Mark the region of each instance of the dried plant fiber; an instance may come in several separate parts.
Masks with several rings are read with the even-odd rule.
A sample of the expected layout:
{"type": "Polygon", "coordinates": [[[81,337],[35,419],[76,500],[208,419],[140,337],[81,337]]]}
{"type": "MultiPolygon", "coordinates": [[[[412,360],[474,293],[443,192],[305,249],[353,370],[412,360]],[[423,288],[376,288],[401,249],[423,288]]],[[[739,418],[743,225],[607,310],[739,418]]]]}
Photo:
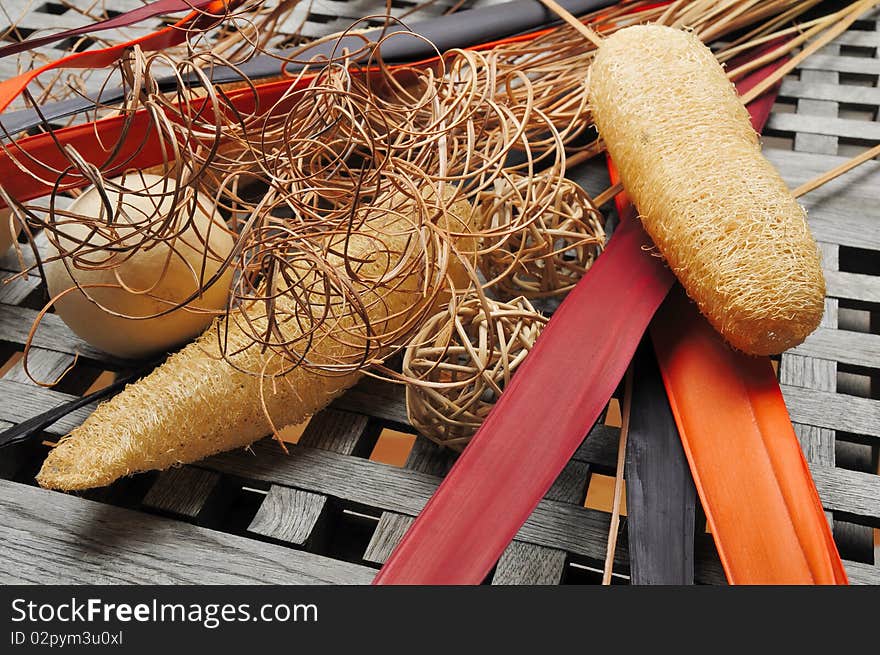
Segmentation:
{"type": "Polygon", "coordinates": [[[16,237],[17,227],[10,221],[11,215],[11,210],[5,208],[0,210],[0,256],[4,255],[11,246],[16,237]]]}
{"type": "MultiPolygon", "coordinates": [[[[303,421],[333,400],[362,376],[361,368],[351,367],[332,374],[304,366],[291,367],[291,362],[256,343],[243,326],[253,331],[266,321],[262,302],[249,308],[257,317],[232,312],[220,332],[227,345],[224,359],[216,330],[211,329],[144,378],[105,403],[51,451],[36,479],[42,487],[73,490],[104,486],[127,474],[196,461],[216,453],[247,445],[269,434],[273,428],[303,421]]],[[[289,318],[277,321],[283,336],[293,342],[303,334],[303,321],[296,308],[331,305],[338,314],[311,333],[308,356],[312,364],[329,366],[362,353],[367,335],[357,313],[340,309],[347,303],[341,293],[311,292],[306,278],[296,304],[287,296],[278,296],[276,310],[289,318]]],[[[344,270],[346,255],[350,265],[358,264],[360,280],[392,276],[404,253],[412,250],[412,229],[403,211],[377,212],[377,218],[365,220],[343,246],[344,234],[331,238],[329,267],[344,270]]],[[[424,299],[425,268],[415,267],[394,281],[390,289],[378,288],[375,293],[361,294],[374,332],[390,331],[401,325],[424,299]]],[[[452,211],[459,217],[469,215],[470,205],[462,200],[452,211]]]]}
{"type": "Polygon", "coordinates": [[[761,153],[760,141],[737,94],[710,50],[691,34],[659,25],[626,27],[603,41],[590,71],[590,98],[596,125],[651,238],[700,310],[731,345],[747,353],[761,355],[778,353],[802,342],[818,326],[823,312],[825,288],[818,249],[806,223],[806,215],[772,165],[761,153]]]}

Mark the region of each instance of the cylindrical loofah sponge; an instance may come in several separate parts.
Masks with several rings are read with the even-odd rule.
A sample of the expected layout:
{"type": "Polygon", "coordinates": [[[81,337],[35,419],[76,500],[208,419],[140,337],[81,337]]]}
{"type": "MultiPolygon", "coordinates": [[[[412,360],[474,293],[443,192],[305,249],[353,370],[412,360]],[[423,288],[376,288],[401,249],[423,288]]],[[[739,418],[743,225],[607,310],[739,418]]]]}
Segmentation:
{"type": "MultiPolygon", "coordinates": [[[[439,258],[447,256],[438,248],[413,238],[419,231],[414,201],[393,199],[362,223],[357,233],[335,235],[326,245],[330,267],[344,272],[346,259],[364,285],[357,293],[370,324],[368,331],[363,317],[338,290],[329,292],[315,272],[311,283],[304,279],[297,303],[282,295],[276,300],[281,336],[292,343],[300,340],[311,317],[303,315],[302,307],[321,308],[330,315],[312,334],[307,355],[312,367],[290,368],[291,361],[264,349],[249,336],[266,324],[264,305],[257,304],[246,315],[231,313],[227,326],[219,326],[229,360],[222,358],[217,332],[211,329],[147,376],[105,403],[51,451],[36,479],[41,486],[69,491],[104,486],[128,474],[196,461],[215,453],[247,445],[277,429],[307,419],[358,380],[362,372],[350,365],[364,352],[366,339],[397,330],[425,306],[425,287],[436,283],[430,279],[439,258]],[[336,374],[315,371],[316,366],[331,368],[347,362],[349,366],[336,374]],[[424,264],[395,272],[410,258],[425,258],[424,264]]],[[[437,222],[452,231],[464,231],[470,223],[470,204],[462,199],[437,222]]],[[[456,274],[452,262],[448,272],[456,274]]]]}
{"type": "Polygon", "coordinates": [[[690,33],[663,26],[634,26],[620,30],[602,42],[590,71],[590,100],[597,126],[652,239],[693,300],[715,328],[735,347],[755,355],[775,354],[800,343],[818,326],[823,312],[825,289],[818,249],[806,223],[806,215],[772,165],[761,153],[760,141],[735,90],[710,50],[690,33]]]}

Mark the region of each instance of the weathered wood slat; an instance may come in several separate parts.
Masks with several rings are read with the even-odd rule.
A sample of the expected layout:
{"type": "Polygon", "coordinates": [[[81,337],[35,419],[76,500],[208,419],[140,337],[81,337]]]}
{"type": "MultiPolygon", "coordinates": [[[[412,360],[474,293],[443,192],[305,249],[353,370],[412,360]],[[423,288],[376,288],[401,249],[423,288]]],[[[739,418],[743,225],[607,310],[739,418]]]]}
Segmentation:
{"type": "MultiPolygon", "coordinates": [[[[838,136],[801,132],[795,133],[794,144],[794,150],[825,154],[836,155],[838,151],[838,136]]],[[[838,117],[838,103],[814,99],[805,98],[798,100],[796,114],[803,116],[819,116],[834,119],[838,117]]],[[[829,83],[836,84],[839,80],[839,74],[832,71],[800,70],[801,80],[806,83],[829,83]]],[[[825,48],[826,53],[834,55],[839,54],[839,45],[831,44],[825,48]]]]}
{"type": "Polygon", "coordinates": [[[363,556],[364,560],[377,564],[384,564],[414,521],[414,517],[387,511],[381,514],[380,519],[363,556]]]}
{"type": "Polygon", "coordinates": [[[499,561],[492,579],[492,585],[558,585],[561,581],[565,570],[566,560],[566,552],[559,550],[522,542],[514,541],[506,549],[499,561]]]}
{"type": "Polygon", "coordinates": [[[60,14],[46,15],[48,14],[38,11],[34,11],[34,5],[30,3],[30,11],[26,10],[19,17],[16,23],[20,28],[39,30],[41,35],[47,35],[57,31],[74,28],[81,27],[90,23],[89,19],[78,12],[74,11],[70,11],[60,14]]]}
{"type": "Polygon", "coordinates": [[[616,467],[617,447],[619,442],[620,432],[619,428],[599,423],[593,427],[572,458],[577,461],[582,461],[597,466],[612,470],[616,467]]]}
{"type": "Polygon", "coordinates": [[[793,426],[798,437],[801,447],[808,462],[821,466],[831,467],[835,466],[835,430],[796,423],[793,426]]]}
{"type": "MultiPolygon", "coordinates": [[[[39,280],[38,272],[34,267],[36,260],[31,243],[22,246],[19,260],[19,252],[11,248],[6,253],[0,253],[0,271],[18,273],[23,270],[29,270],[33,279],[39,280]]],[[[27,204],[28,210],[45,220],[51,203],[51,196],[46,196],[34,200],[27,204]]],[[[33,241],[41,259],[45,259],[51,247],[45,232],[39,232],[33,241]]],[[[57,196],[55,200],[55,208],[59,210],[68,209],[75,199],[67,196],[57,196]]],[[[3,274],[0,278],[8,277],[3,274]]]]}
{"type": "Polygon", "coordinates": [[[97,503],[76,497],[0,480],[0,536],[4,545],[4,556],[0,561],[0,583],[65,584],[270,584],[369,583],[374,572],[364,567],[212,530],[173,520],[97,503]]]}
{"type": "Polygon", "coordinates": [[[789,351],[793,354],[834,361],[846,364],[875,368],[880,368],[880,335],[819,327],[803,344],[789,351]]]}
{"type": "Polygon", "coordinates": [[[364,415],[346,412],[331,408],[326,408],[312,417],[303,433],[299,443],[306,446],[327,450],[346,455],[350,455],[354,453],[368,425],[368,417],[364,415]]]}
{"type": "MultiPolygon", "coordinates": [[[[846,201],[853,199],[861,201],[877,199],[877,182],[880,178],[880,161],[871,161],[803,196],[802,202],[821,200],[821,212],[834,210],[840,204],[845,207],[856,206],[860,207],[859,213],[865,213],[865,204],[851,205],[846,201]]],[[[768,149],[763,153],[777,168],[785,181],[793,187],[812,179],[849,160],[849,157],[774,149],[768,149]]],[[[795,114],[776,114],[780,116],[792,116],[795,114]]]]}
{"type": "MultiPolygon", "coordinates": [[[[74,356],[67,354],[33,347],[29,352],[28,359],[28,372],[37,380],[43,382],[55,381],[73,362],[74,356]]],[[[24,369],[23,360],[19,360],[2,378],[25,384],[33,384],[24,369]]]]}
{"type": "Polygon", "coordinates": [[[863,139],[880,141],[880,124],[869,121],[864,121],[842,118],[820,117],[790,113],[781,113],[772,115],[767,124],[768,129],[789,132],[819,134],[856,139],[863,139]]]}
{"type": "Polygon", "coordinates": [[[856,206],[858,201],[854,198],[835,204],[834,209],[824,210],[820,209],[822,202],[809,196],[805,196],[802,203],[809,212],[809,225],[816,239],[820,241],[846,246],[874,250],[880,250],[880,231],[876,230],[876,218],[869,214],[865,214],[863,209],[856,206]]]}
{"type": "Polygon", "coordinates": [[[190,467],[172,468],[161,472],[141,503],[145,506],[195,520],[204,508],[208,500],[215,491],[220,481],[220,475],[209,471],[190,467]]]}
{"type": "MultiPolygon", "coordinates": [[[[33,346],[73,355],[78,353],[88,358],[102,362],[117,363],[121,361],[94,348],[78,337],[69,329],[56,314],[46,314],[41,322],[32,342],[33,346]]],[[[31,326],[38,313],[27,308],[4,304],[0,304],[0,334],[4,340],[20,344],[26,343],[31,326]]]]}
{"type": "Polygon", "coordinates": [[[854,517],[858,517],[859,521],[880,528],[880,476],[873,474],[842,469],[811,465],[810,469],[824,507],[835,512],[843,512],[854,517]]]}
{"type": "Polygon", "coordinates": [[[300,546],[306,545],[324,516],[327,505],[327,496],[273,484],[248,528],[251,532],[300,546]]]}
{"type": "Polygon", "coordinates": [[[880,401],[841,394],[806,389],[785,385],[781,385],[786,404],[793,421],[801,423],[875,437],[880,437],[880,401]]]}
{"type": "Polygon", "coordinates": [[[688,585],[694,582],[694,553],[696,492],[677,428],[669,406],[664,386],[652,350],[644,345],[637,351],[626,458],[628,533],[632,584],[643,585],[651,584],[688,585]]]}
{"type": "MultiPolygon", "coordinates": [[[[413,521],[413,517],[386,511],[382,513],[364,555],[365,561],[383,564],[388,558],[396,547],[413,521]]],[[[417,436],[414,441],[404,465],[404,469],[442,478],[447,474],[455,460],[455,453],[434,443],[422,436],[417,436]]]]}
{"type": "Polygon", "coordinates": [[[817,70],[874,75],[880,75],[880,60],[870,58],[840,55],[830,55],[818,53],[809,57],[798,66],[802,70],[817,70]]]}
{"type": "MultiPolygon", "coordinates": [[[[72,400],[77,397],[48,389],[4,378],[0,382],[0,397],[3,401],[0,405],[0,420],[17,424],[64,403],[72,400]]],[[[46,432],[53,435],[64,435],[82,423],[98,404],[91,404],[76,410],[66,415],[47,428],[46,432]]]]}
{"type": "Polygon", "coordinates": [[[331,404],[331,407],[351,412],[362,414],[404,425],[410,424],[406,413],[405,390],[403,386],[366,377],[331,404]]]}
{"type": "Polygon", "coordinates": [[[834,43],[842,45],[858,46],[869,48],[875,48],[880,47],[880,31],[872,30],[850,29],[834,39],[834,43]]]}
{"type": "Polygon", "coordinates": [[[414,441],[404,466],[408,469],[442,477],[446,475],[454,463],[456,456],[454,452],[435,443],[419,435],[414,441]]]}
{"type": "Polygon", "coordinates": [[[590,468],[588,463],[572,460],[565,467],[546,494],[545,498],[552,500],[582,505],[586,496],[590,468]]]}
{"type": "Polygon", "coordinates": [[[22,302],[39,287],[41,282],[39,278],[35,276],[30,276],[12,279],[10,275],[5,274],[0,270],[0,303],[14,305],[22,302]]]}
{"type": "MultiPolygon", "coordinates": [[[[811,230],[818,241],[866,249],[880,250],[880,232],[877,228],[877,217],[865,208],[877,206],[877,189],[880,184],[880,162],[872,162],[864,164],[857,169],[830,182],[804,196],[800,200],[807,210],[811,230]]],[[[787,184],[793,188],[818,176],[847,161],[844,157],[772,149],[764,152],[768,158],[779,170],[787,184]]],[[[780,114],[777,116],[796,116],[793,114],[780,114]]],[[[819,122],[825,119],[817,118],[819,122]]]]}
{"type": "Polygon", "coordinates": [[[827,295],[841,299],[858,300],[868,303],[880,303],[880,277],[855,273],[825,270],[825,275],[827,295]]]}
{"type": "Polygon", "coordinates": [[[880,585],[880,567],[874,566],[859,562],[844,560],[844,564],[850,583],[857,585],[880,585]]]}
{"type": "Polygon", "coordinates": [[[812,82],[807,82],[791,79],[785,79],[781,85],[780,96],[785,97],[830,101],[842,103],[872,105],[880,105],[880,89],[875,87],[843,85],[830,83],[812,82]]]}

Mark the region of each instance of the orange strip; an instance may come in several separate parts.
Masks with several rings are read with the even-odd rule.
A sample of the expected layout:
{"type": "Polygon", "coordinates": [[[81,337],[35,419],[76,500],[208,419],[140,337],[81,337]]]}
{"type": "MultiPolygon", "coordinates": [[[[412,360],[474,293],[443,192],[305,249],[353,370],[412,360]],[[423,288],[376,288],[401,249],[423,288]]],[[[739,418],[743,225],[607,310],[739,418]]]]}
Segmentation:
{"type": "Polygon", "coordinates": [[[733,351],[707,323],[679,288],[672,292],[651,323],[651,333],[672,410],[679,429],[684,449],[725,571],[731,584],[847,584],[847,578],[769,359],[752,357],[733,351]]]}
{"type": "MultiPolygon", "coordinates": [[[[57,145],[71,146],[89,162],[97,166],[107,176],[117,175],[127,168],[146,168],[163,163],[163,151],[146,110],[140,110],[131,115],[118,115],[87,123],[19,139],[0,150],[0,165],[4,190],[21,203],[48,194],[56,190],[67,190],[84,186],[90,182],[75,171],[68,174],[64,180],[58,180],[58,172],[70,168],[70,159],[57,145]],[[126,136],[118,153],[110,161],[107,149],[121,140],[127,127],[126,136]]],[[[256,95],[249,87],[227,92],[228,99],[240,113],[249,114],[256,111],[258,102],[264,108],[273,107],[292,86],[293,78],[266,82],[256,86],[256,95]]],[[[552,28],[515,36],[474,46],[473,50],[487,50],[501,45],[527,41],[548,33],[552,28]]],[[[201,113],[203,121],[211,121],[212,109],[204,98],[191,102],[189,114],[201,113]]],[[[439,57],[423,61],[394,65],[393,69],[422,68],[438,63],[439,57]]],[[[295,89],[303,88],[312,80],[313,74],[297,78],[295,89]]],[[[378,66],[360,71],[365,75],[378,71],[378,66]]],[[[291,105],[296,102],[296,96],[286,99],[291,105]]],[[[284,111],[284,107],[275,107],[276,112],[284,111]]],[[[3,83],[0,83],[0,97],[3,92],[3,83]]],[[[0,208],[6,206],[0,199],[0,208]]]]}
{"type": "MultiPolygon", "coordinates": [[[[144,109],[129,116],[119,115],[88,123],[20,139],[5,147],[0,154],[0,165],[4,189],[17,200],[22,202],[46,195],[55,189],[66,190],[86,185],[89,181],[76,171],[72,171],[61,181],[57,172],[70,168],[70,160],[58,144],[72,147],[89,162],[99,167],[106,176],[114,176],[129,168],[146,168],[163,163],[163,152],[149,115],[144,109]],[[115,147],[119,142],[120,148],[111,161],[107,148],[115,147]]],[[[272,107],[291,87],[291,80],[280,80],[257,86],[257,99],[250,88],[228,92],[229,99],[241,113],[254,113],[258,101],[264,107],[272,107]]],[[[204,121],[212,121],[212,107],[204,98],[193,102],[189,111],[191,115],[200,112],[204,121]]],[[[302,78],[296,88],[301,88],[309,82],[309,78],[302,78]]],[[[278,107],[277,111],[283,111],[285,107],[278,107]]],[[[295,102],[295,98],[290,98],[289,103],[295,102]]]]}

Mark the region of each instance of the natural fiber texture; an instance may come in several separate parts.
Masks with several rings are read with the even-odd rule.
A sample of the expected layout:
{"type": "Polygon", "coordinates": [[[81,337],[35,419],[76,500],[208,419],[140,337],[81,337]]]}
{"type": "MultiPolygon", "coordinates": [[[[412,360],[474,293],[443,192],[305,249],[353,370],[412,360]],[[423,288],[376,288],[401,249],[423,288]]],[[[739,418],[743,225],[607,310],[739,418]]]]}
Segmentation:
{"type": "Polygon", "coordinates": [[[550,176],[538,175],[531,180],[522,175],[514,175],[509,179],[496,179],[495,190],[484,199],[482,212],[488,224],[484,226],[484,240],[480,261],[480,268],[497,294],[505,298],[520,295],[530,298],[564,295],[574,286],[601,252],[605,241],[602,216],[588,195],[578,184],[567,179],[554,179],[550,176]]]}
{"type": "Polygon", "coordinates": [[[248,330],[267,326],[265,304],[258,302],[220,322],[145,378],[103,404],[49,454],[36,480],[44,487],[71,490],[102,486],[131,473],[195,461],[221,451],[247,445],[284,425],[300,422],[325,406],[360,377],[361,371],[349,362],[372,349],[363,345],[376,335],[392,331],[425,309],[425,276],[433,271],[418,266],[402,277],[394,273],[408,258],[425,256],[412,253],[412,225],[419,217],[412,201],[402,205],[395,198],[361,211],[369,216],[354,235],[335,235],[326,241],[327,261],[343,269],[347,264],[358,267],[345,277],[302,264],[297,293],[282,290],[270,310],[281,333],[273,337],[295,345],[306,332],[310,337],[307,355],[313,365],[326,371],[339,367],[339,374],[319,374],[255,343],[248,330]],[[361,279],[369,290],[357,295],[364,307],[352,307],[346,292],[338,288],[341,276],[346,284],[356,286],[361,279]],[[318,329],[308,328],[316,305],[323,306],[324,320],[318,329]],[[410,208],[407,217],[401,208],[410,208]]]}
{"type": "Polygon", "coordinates": [[[403,365],[404,376],[408,379],[406,396],[407,412],[411,423],[424,435],[439,444],[458,451],[462,450],[479,427],[534,344],[546,320],[523,296],[503,304],[472,294],[458,305],[433,316],[415,336],[406,350],[403,365]]]}
{"type": "Polygon", "coordinates": [[[590,99],[597,126],[652,239],[689,294],[716,329],[734,346],[750,354],[774,354],[801,343],[818,325],[822,315],[825,289],[817,246],[809,231],[804,213],[773,166],[761,154],[760,143],[746,111],[710,50],[689,33],[661,26],[629,27],[606,39],[596,57],[590,73],[590,99]]]}

